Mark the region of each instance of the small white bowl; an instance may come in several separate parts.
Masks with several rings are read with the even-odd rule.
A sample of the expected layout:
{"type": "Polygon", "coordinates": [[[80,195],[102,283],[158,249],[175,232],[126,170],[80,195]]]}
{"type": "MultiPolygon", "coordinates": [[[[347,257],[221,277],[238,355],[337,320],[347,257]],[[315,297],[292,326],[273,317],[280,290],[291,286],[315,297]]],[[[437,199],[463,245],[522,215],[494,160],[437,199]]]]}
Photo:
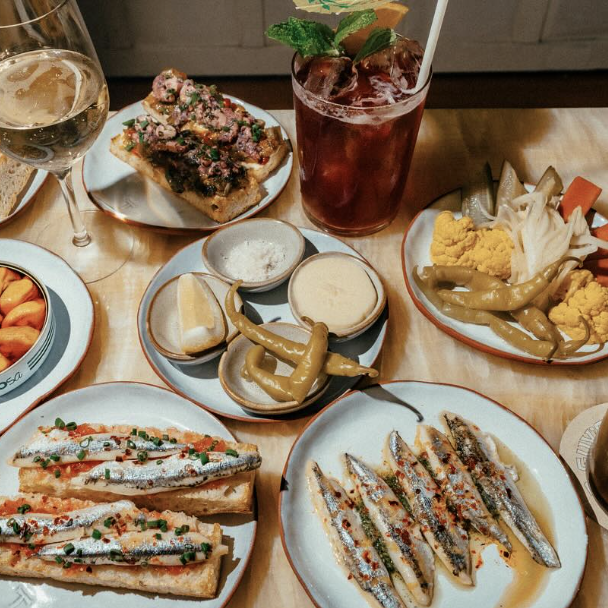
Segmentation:
{"type": "Polygon", "coordinates": [[[55,320],[51,305],[50,295],[45,285],[29,271],[13,263],[0,261],[0,267],[6,267],[32,280],[39,290],[46,304],[46,317],[39,336],[31,348],[17,361],[0,373],[0,398],[24,383],[36,373],[50,353],[56,333],[55,320]]]}
{"type": "Polygon", "coordinates": [[[309,257],[302,262],[294,271],[291,277],[288,288],[288,299],[291,311],[297,322],[304,327],[310,326],[300,313],[297,307],[293,293],[294,285],[301,270],[303,268],[310,263],[321,258],[326,258],[330,257],[339,258],[346,258],[351,262],[357,264],[366,272],[376,291],[377,298],[376,305],[365,319],[356,325],[335,331],[330,330],[330,337],[336,342],[346,341],[357,337],[369,328],[378,318],[386,306],[387,296],[382,282],[378,274],[372,266],[364,260],[349,254],[338,252],[324,252],[309,257]]]}
{"type": "Polygon", "coordinates": [[[263,240],[276,245],[282,245],[286,251],[286,256],[282,263],[275,269],[276,273],[268,279],[259,281],[244,281],[239,289],[251,292],[262,292],[270,290],[287,280],[301,260],[305,249],[305,241],[301,232],[293,225],[280,220],[265,218],[256,218],[243,221],[221,228],[205,239],[202,250],[203,261],[210,272],[227,282],[231,284],[242,278],[229,268],[227,262],[228,255],[233,248],[244,241],[250,241],[263,240]]]}
{"type": "MultiPolygon", "coordinates": [[[[301,405],[295,401],[283,402],[276,401],[266,393],[254,382],[243,378],[241,371],[245,363],[245,356],[254,343],[241,334],[230,344],[220,360],[218,374],[223,389],[233,400],[246,410],[261,414],[284,414],[293,412],[305,407],[320,397],[328,387],[329,377],[325,374],[321,374],[312,387],[305,401],[301,405]]],[[[311,331],[290,323],[273,322],[260,325],[276,334],[294,341],[305,343],[310,339],[311,331]]],[[[294,370],[295,364],[281,360],[268,353],[265,357],[271,357],[276,366],[272,373],[288,377],[294,370]]]]}
{"type": "MultiPolygon", "coordinates": [[[[179,332],[177,298],[177,285],[180,275],[174,277],[162,285],[153,296],[147,312],[146,329],[150,341],[157,351],[167,358],[183,366],[198,365],[209,361],[217,357],[226,350],[228,344],[237,335],[238,331],[228,318],[225,311],[225,297],[230,287],[226,282],[210,274],[198,272],[192,272],[195,276],[204,279],[215,295],[224,313],[228,330],[228,334],[225,340],[216,346],[196,354],[186,354],[181,351],[179,345],[179,332]]],[[[237,293],[235,297],[235,303],[238,311],[242,308],[243,303],[237,293]]]]}

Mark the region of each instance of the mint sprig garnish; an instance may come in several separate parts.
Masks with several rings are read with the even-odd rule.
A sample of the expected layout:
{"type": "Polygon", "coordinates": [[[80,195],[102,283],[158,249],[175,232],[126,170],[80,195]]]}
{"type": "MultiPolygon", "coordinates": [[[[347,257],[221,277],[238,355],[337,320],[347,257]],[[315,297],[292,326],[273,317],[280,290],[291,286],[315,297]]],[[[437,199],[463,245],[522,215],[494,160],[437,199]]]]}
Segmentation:
{"type": "Polygon", "coordinates": [[[265,33],[270,38],[292,47],[303,57],[318,56],[338,57],[344,52],[334,41],[335,35],[330,27],[322,23],[290,17],[287,21],[270,26],[265,33]]]}
{"type": "Polygon", "coordinates": [[[291,17],[286,21],[270,26],[265,33],[270,38],[276,40],[291,47],[303,57],[320,56],[338,57],[345,55],[345,50],[340,44],[345,38],[375,22],[377,17],[374,11],[370,9],[351,13],[340,21],[335,31],[323,23],[291,17]]]}
{"type": "Polygon", "coordinates": [[[374,23],[377,19],[376,13],[372,10],[364,10],[351,13],[340,21],[336,30],[334,40],[335,44],[340,44],[343,40],[352,34],[374,23]]]}
{"type": "Polygon", "coordinates": [[[396,32],[390,28],[375,28],[370,33],[366,41],[355,57],[354,59],[354,63],[358,63],[365,58],[392,45],[396,40],[396,32]]]}

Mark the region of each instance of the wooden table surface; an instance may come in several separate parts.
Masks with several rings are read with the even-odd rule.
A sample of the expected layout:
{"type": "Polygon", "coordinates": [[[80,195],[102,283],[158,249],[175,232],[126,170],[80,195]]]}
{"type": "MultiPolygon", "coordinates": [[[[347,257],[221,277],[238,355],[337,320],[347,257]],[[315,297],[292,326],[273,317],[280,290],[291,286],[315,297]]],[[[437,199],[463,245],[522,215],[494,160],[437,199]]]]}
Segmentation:
{"type": "MultiPolygon", "coordinates": [[[[426,110],[409,179],[405,204],[396,221],[387,229],[370,237],[347,240],[377,268],[388,290],[390,316],[387,339],[379,362],[380,380],[411,379],[452,383],[472,388],[503,404],[535,426],[556,450],[565,426],[583,409],[608,400],[608,361],[587,367],[543,367],[504,360],[478,352],[442,333],[417,311],[406,292],[401,269],[400,251],[403,233],[414,213],[438,196],[460,186],[488,159],[496,178],[504,157],[510,160],[521,178],[535,183],[549,164],[556,166],[566,184],[579,174],[604,187],[601,201],[608,207],[608,109],[563,109],[493,110],[426,110]]],[[[80,369],[56,394],[100,382],[127,380],[163,385],[142,355],[136,329],[136,312],[141,297],[152,275],[179,249],[195,239],[188,237],[167,236],[142,229],[133,229],[137,244],[129,262],[113,276],[89,286],[95,305],[96,325],[92,346],[80,369]]],[[[258,477],[259,523],[257,542],[250,565],[230,604],[230,608],[304,608],[312,605],[290,568],[283,553],[278,530],[277,502],[282,468],[293,441],[308,419],[269,425],[223,420],[240,440],[258,444],[265,461],[258,477]]],[[[590,554],[582,589],[573,605],[577,608],[608,605],[607,563],[608,533],[589,520],[590,554]]],[[[52,215],[66,213],[57,185],[49,179],[33,205],[14,222],[0,230],[0,237],[32,241],[52,215]]],[[[310,226],[301,211],[297,168],[281,197],[261,215],[282,218],[300,226],[310,226]]],[[[292,111],[275,111],[276,115],[295,142],[294,120],[292,111]]],[[[82,192],[78,170],[75,186],[83,208],[90,206],[82,192]]]]}

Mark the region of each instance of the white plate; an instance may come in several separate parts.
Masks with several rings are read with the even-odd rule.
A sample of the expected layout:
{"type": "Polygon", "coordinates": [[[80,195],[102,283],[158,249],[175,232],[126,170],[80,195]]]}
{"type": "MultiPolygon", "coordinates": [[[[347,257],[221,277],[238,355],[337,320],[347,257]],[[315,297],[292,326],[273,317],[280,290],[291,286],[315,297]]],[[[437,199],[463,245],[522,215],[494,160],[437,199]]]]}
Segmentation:
{"type": "MultiPolygon", "coordinates": [[[[64,394],[43,404],[14,425],[0,440],[0,452],[5,455],[13,453],[28,440],[39,425],[53,425],[56,417],[80,423],[126,424],[170,427],[215,435],[230,440],[234,439],[229,430],[214,417],[190,402],[165,389],[146,384],[117,382],[91,386],[64,394]]],[[[202,606],[206,608],[220,608],[226,605],[240,581],[250,558],[256,534],[257,518],[255,512],[248,515],[215,515],[201,520],[220,523],[224,530],[224,543],[230,547],[230,554],[223,558],[217,598],[210,600],[166,596],[127,590],[112,590],[108,588],[31,579],[23,580],[0,577],[0,605],[33,608],[85,606],[89,608],[107,608],[111,606],[124,606],[130,608],[170,608],[202,606]]],[[[0,495],[15,495],[18,491],[18,470],[8,465],[3,458],[0,462],[0,495]]]]}
{"type": "MultiPolygon", "coordinates": [[[[145,318],[153,295],[162,284],[178,274],[194,271],[209,272],[202,260],[202,246],[205,239],[201,239],[183,248],[160,269],[152,279],[142,298],[138,313],[138,330],[141,346],[148,361],[159,377],[178,393],[194,401],[203,407],[217,414],[235,419],[259,422],[279,422],[286,419],[307,416],[333,400],[355,384],[359,378],[332,378],[326,392],[315,404],[291,414],[264,418],[244,410],[225,393],[218,378],[217,360],[195,367],[180,367],[162,356],[151,344],[145,332],[145,318]]],[[[274,289],[261,293],[241,293],[247,315],[257,323],[276,321],[295,322],[287,300],[287,282],[274,289]]],[[[388,313],[386,309],[376,322],[363,334],[357,338],[343,343],[331,343],[331,350],[358,360],[362,365],[372,366],[379,355],[386,332],[388,313]]],[[[306,240],[304,259],[318,252],[335,251],[347,253],[362,258],[359,253],[335,237],[309,229],[299,228],[306,240]]]]}
{"type": "MultiPolygon", "coordinates": [[[[423,414],[425,423],[441,429],[440,412],[447,409],[463,416],[500,440],[528,465],[527,472],[542,490],[550,511],[551,531],[562,565],[560,569],[547,571],[548,582],[530,607],[537,608],[567,608],[577,593],[584,571],[587,553],[587,533],[582,507],[565,468],[547,443],[531,426],[499,404],[477,393],[461,387],[429,383],[396,381],[371,388],[365,393],[356,391],[331,404],[311,421],[296,441],[285,466],[279,501],[281,534],[283,545],[293,569],[315,604],[324,608],[367,608],[371,606],[356,584],[349,581],[336,562],[320,519],[313,509],[306,479],[306,464],[311,459],[316,460],[325,474],[344,480],[342,453],[349,452],[374,466],[381,465],[383,443],[389,432],[396,428],[407,442],[413,442],[416,432],[417,416],[405,406],[389,401],[396,397],[408,402],[423,414]]],[[[495,544],[489,544],[483,552],[483,564],[476,572],[476,587],[466,588],[455,585],[441,567],[436,569],[436,589],[432,608],[495,608],[511,579],[512,572],[499,556],[495,544]]],[[[525,496],[533,510],[536,501],[533,496],[525,496]]]]}
{"type": "Polygon", "coordinates": [[[87,352],[92,339],[94,326],[94,311],[92,299],[84,283],[65,261],[49,251],[31,243],[9,239],[0,239],[0,259],[13,262],[28,269],[44,283],[49,291],[56,323],[56,336],[51,350],[45,362],[29,380],[0,399],[0,432],[51,393],[74,374],[79,367],[87,352]]]}
{"type": "Polygon", "coordinates": [[[30,179],[27,188],[21,194],[17,203],[10,214],[6,218],[0,219],[0,228],[14,219],[34,201],[36,196],[46,180],[49,174],[45,171],[39,170],[35,170],[30,179]]]}
{"type": "Polygon", "coordinates": [[[207,232],[256,214],[269,205],[277,198],[289,180],[293,164],[293,154],[290,141],[286,132],[272,115],[257,107],[230,96],[232,101],[244,106],[254,117],[264,120],[267,127],[279,126],[290,150],[282,162],[261,185],[263,192],[260,202],[229,222],[219,224],[176,195],[166,190],[151,180],[144,177],[134,169],[114,156],[110,151],[110,140],[124,129],[123,122],[145,113],[141,101],[121,109],[109,119],[97,140],[85,157],[82,170],[83,184],[92,202],[101,210],[126,223],[174,233],[207,232]]]}
{"type": "MultiPolygon", "coordinates": [[[[583,365],[593,363],[608,358],[608,347],[594,354],[590,353],[584,356],[563,360],[553,360],[549,363],[541,358],[524,352],[511,345],[496,335],[490,328],[461,322],[443,315],[429,302],[416,285],[412,277],[414,266],[422,267],[432,265],[430,254],[435,219],[440,212],[447,209],[451,210],[457,219],[461,218],[460,207],[460,190],[455,190],[441,197],[419,213],[412,221],[404,236],[402,247],[402,260],[404,277],[407,289],[415,305],[430,321],[447,334],[479,350],[505,358],[530,363],[545,365],[583,365]]],[[[605,219],[596,213],[593,226],[604,224],[605,219]]],[[[593,351],[598,345],[584,346],[580,352],[593,351]]]]}

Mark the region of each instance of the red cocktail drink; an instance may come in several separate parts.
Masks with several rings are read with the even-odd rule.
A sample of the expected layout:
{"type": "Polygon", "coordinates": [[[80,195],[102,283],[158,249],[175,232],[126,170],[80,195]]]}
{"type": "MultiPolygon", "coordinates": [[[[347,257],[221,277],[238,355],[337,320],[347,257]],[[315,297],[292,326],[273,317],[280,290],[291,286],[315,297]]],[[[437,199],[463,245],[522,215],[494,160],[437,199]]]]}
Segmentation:
{"type": "Polygon", "coordinates": [[[409,169],[422,116],[430,78],[419,92],[412,96],[404,91],[415,86],[423,51],[418,44],[401,38],[396,44],[355,64],[348,57],[303,59],[298,55],[294,58],[292,71],[302,198],[304,210],[311,221],[324,230],[345,235],[363,235],[378,231],[390,224],[397,214],[405,189],[409,169]]]}

